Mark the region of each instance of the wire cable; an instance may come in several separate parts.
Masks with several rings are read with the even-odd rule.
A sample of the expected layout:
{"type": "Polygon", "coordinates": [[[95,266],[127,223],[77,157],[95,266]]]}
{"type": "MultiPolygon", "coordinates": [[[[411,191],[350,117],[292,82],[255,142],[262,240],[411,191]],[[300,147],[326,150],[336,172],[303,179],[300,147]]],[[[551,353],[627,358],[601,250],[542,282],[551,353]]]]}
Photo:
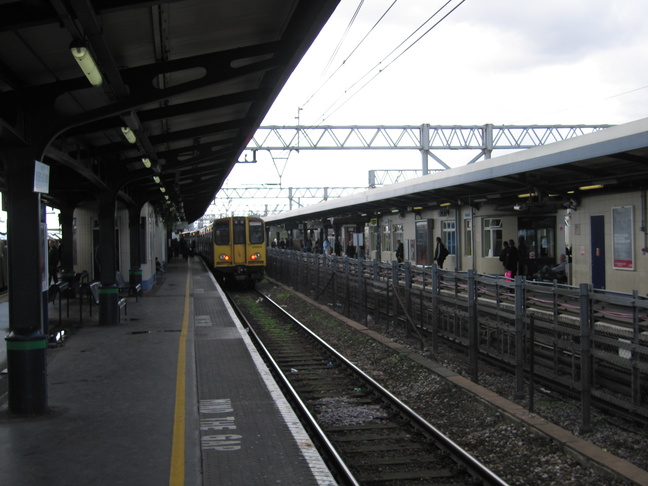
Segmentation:
{"type": "Polygon", "coordinates": [[[414,41],[410,44],[387,64],[376,72],[372,77],[342,103],[336,107],[335,106],[340,100],[346,96],[350,91],[375,70],[380,67],[383,62],[391,56],[420,30],[436,16],[447,6],[453,1],[449,0],[430,17],[379,62],[356,81],[339,97],[329,107],[322,115],[322,119],[318,124],[322,124],[325,120],[331,116],[367,86],[374,79],[416,44],[467,0],[462,0],[414,41]]]}
{"type": "MultiPolygon", "coordinates": [[[[386,10],[349,54],[336,69],[307,99],[301,106],[302,109],[309,103],[340,70],[340,69],[344,67],[351,57],[358,49],[375,29],[381,21],[385,18],[387,14],[398,1],[399,0],[394,0],[393,2],[386,10]]],[[[328,65],[324,70],[325,73],[331,62],[335,56],[335,53],[331,58],[328,65]]]]}

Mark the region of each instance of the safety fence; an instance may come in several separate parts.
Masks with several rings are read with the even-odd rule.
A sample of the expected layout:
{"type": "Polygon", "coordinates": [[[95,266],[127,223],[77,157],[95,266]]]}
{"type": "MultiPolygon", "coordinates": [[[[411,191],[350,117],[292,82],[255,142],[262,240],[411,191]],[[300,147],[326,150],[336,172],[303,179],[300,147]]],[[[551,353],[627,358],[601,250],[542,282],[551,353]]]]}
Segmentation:
{"type": "Polygon", "coordinates": [[[334,308],[337,312],[370,327],[402,326],[408,335],[436,351],[442,342],[465,350],[468,357],[467,373],[472,381],[477,382],[479,361],[496,361],[515,368],[515,398],[528,398],[529,410],[534,408],[534,391],[538,383],[549,384],[581,398],[581,432],[591,431],[590,409],[592,405],[648,422],[648,297],[595,290],[585,283],[575,287],[549,282],[530,281],[518,276],[511,280],[503,276],[441,270],[435,265],[423,268],[409,264],[386,263],[278,249],[268,249],[268,276],[334,308]]]}

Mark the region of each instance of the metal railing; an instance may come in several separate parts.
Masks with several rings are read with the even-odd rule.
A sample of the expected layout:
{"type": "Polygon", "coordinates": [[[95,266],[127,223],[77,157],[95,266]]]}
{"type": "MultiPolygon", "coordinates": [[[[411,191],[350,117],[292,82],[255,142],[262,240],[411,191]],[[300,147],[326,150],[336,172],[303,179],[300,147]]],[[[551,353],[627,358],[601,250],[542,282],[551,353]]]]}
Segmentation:
{"type": "Polygon", "coordinates": [[[270,277],[331,306],[337,312],[368,326],[403,326],[407,333],[436,352],[441,342],[450,342],[465,349],[468,356],[467,373],[474,382],[479,380],[479,361],[496,360],[514,368],[515,398],[528,398],[528,407],[533,410],[534,382],[551,383],[580,398],[582,414],[581,431],[591,431],[589,408],[593,405],[648,422],[648,299],[636,293],[626,294],[591,289],[586,283],[576,287],[549,282],[529,281],[519,276],[512,280],[503,276],[441,270],[435,265],[423,268],[408,264],[387,263],[269,248],[267,273],[270,277]]]}

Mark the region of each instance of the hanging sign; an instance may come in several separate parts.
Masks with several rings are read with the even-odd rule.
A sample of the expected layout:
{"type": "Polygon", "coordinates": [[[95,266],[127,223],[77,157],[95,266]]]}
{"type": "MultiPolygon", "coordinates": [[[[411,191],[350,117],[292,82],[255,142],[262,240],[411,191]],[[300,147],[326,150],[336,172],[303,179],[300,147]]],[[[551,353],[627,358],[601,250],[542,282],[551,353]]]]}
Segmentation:
{"type": "Polygon", "coordinates": [[[38,161],[35,161],[34,180],[34,187],[33,191],[41,193],[49,193],[49,180],[50,168],[49,166],[38,161]]]}

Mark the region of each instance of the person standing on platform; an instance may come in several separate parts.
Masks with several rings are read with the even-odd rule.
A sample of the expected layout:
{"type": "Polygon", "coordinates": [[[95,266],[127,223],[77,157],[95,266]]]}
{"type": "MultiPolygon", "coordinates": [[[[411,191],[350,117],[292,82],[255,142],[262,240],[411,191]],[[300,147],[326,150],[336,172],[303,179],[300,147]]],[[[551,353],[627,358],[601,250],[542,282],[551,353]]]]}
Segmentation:
{"type": "Polygon", "coordinates": [[[446,258],[449,254],[449,252],[443,243],[440,237],[436,237],[436,246],[434,256],[434,261],[436,261],[439,269],[443,269],[443,264],[446,258]]]}
{"type": "Polygon", "coordinates": [[[56,241],[51,238],[48,242],[49,247],[48,252],[48,261],[49,283],[52,284],[52,282],[57,285],[58,281],[58,276],[57,276],[59,260],[59,250],[58,245],[56,241]]]}
{"type": "Polygon", "coordinates": [[[399,264],[403,263],[404,257],[404,250],[403,243],[399,240],[397,240],[397,247],[395,255],[397,260],[399,264]]]}
{"type": "Polygon", "coordinates": [[[324,238],[322,246],[322,253],[327,256],[331,254],[331,245],[329,240],[327,239],[329,238],[324,238]]]}
{"type": "Polygon", "coordinates": [[[507,271],[511,272],[509,276],[513,278],[517,275],[519,259],[518,250],[515,245],[514,239],[509,240],[509,245],[506,257],[505,263],[505,267],[507,271]]]}
{"type": "Polygon", "coordinates": [[[350,239],[346,248],[345,255],[350,258],[355,258],[356,249],[353,243],[353,239],[350,239]]]}

